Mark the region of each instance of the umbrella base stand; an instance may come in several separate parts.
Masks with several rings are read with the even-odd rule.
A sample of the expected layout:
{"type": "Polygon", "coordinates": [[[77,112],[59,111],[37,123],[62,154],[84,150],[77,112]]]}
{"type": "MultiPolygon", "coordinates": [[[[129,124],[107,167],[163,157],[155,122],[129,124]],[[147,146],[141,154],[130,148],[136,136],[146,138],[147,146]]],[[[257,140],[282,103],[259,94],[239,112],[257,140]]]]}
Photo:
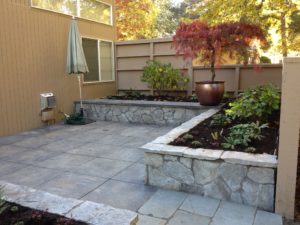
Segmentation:
{"type": "Polygon", "coordinates": [[[81,117],[84,117],[84,109],[82,108],[80,108],[80,112],[79,113],[81,117]]]}

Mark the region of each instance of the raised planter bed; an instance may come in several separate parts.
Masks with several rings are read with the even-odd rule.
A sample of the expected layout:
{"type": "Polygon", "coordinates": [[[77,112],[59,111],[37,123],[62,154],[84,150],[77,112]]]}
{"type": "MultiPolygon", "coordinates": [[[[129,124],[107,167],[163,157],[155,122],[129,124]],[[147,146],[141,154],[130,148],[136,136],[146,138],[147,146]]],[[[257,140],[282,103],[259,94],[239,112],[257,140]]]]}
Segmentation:
{"type": "Polygon", "coordinates": [[[215,198],[244,204],[254,206],[267,211],[274,211],[275,176],[277,165],[277,156],[268,154],[254,154],[232,151],[205,149],[202,148],[194,149],[186,147],[168,145],[181,135],[187,132],[200,123],[218,112],[218,109],[210,109],[169,132],[165,135],[143,146],[146,151],[145,155],[146,175],[145,179],[147,184],[173,190],[190,192],[215,198]]]}
{"type": "MultiPolygon", "coordinates": [[[[89,100],[83,101],[83,104],[85,117],[95,120],[108,121],[124,122],[135,123],[152,124],[161,125],[178,125],[212,108],[213,107],[208,107],[200,106],[199,103],[179,102],[167,102],[153,101],[131,100],[119,100],[100,99],[96,100],[89,100]]],[[[78,113],[79,109],[79,102],[75,102],[76,110],[78,113]]]]}

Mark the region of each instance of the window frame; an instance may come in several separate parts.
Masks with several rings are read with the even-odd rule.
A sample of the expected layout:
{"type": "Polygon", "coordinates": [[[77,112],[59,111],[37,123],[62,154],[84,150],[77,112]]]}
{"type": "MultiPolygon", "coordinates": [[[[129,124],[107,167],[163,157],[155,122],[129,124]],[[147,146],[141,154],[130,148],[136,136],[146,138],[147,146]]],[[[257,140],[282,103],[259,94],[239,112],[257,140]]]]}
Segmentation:
{"type": "MultiPolygon", "coordinates": [[[[110,8],[110,22],[108,23],[101,22],[94,20],[82,17],[79,15],[78,14],[78,10],[77,6],[76,6],[75,10],[76,11],[75,15],[70,14],[57,11],[49,9],[42,8],[37,6],[33,5],[33,0],[30,0],[30,3],[31,7],[37,9],[60,14],[85,20],[90,21],[101,24],[110,26],[114,26],[114,21],[113,8],[112,4],[105,2],[104,2],[100,0],[93,0],[109,6],[110,8]]],[[[81,0],[77,0],[76,0],[76,5],[79,3],[77,2],[81,0]]]]}
{"type": "Polygon", "coordinates": [[[91,84],[104,83],[115,82],[115,54],[114,43],[112,40],[102,39],[100,38],[83,35],[81,37],[81,41],[82,43],[82,39],[86,39],[95,40],[97,41],[98,59],[98,79],[100,80],[96,81],[84,81],[84,77],[82,80],[83,84],[91,84]],[[112,67],[112,80],[102,80],[101,71],[101,54],[100,43],[103,42],[107,42],[111,43],[112,49],[111,49],[112,67]]]}

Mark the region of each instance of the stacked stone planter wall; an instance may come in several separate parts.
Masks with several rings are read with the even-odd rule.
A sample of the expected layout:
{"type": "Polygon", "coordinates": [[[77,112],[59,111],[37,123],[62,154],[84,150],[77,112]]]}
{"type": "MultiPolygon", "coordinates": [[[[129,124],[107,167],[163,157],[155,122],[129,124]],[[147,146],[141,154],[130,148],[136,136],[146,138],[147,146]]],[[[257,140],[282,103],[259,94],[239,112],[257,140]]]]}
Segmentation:
{"type": "MultiPolygon", "coordinates": [[[[100,99],[98,100],[88,100],[83,102],[85,116],[91,119],[105,121],[127,122],[132,123],[154,124],[159,125],[178,125],[206,111],[211,108],[201,106],[197,103],[169,102],[140,101],[120,100],[114,100],[100,99]]],[[[77,112],[79,112],[79,104],[77,101],[75,104],[77,112]]]]}
{"type": "Polygon", "coordinates": [[[163,188],[194,193],[224,200],[240,203],[257,207],[264,210],[270,211],[274,210],[275,176],[277,164],[276,156],[269,155],[265,154],[259,155],[237,152],[233,152],[220,150],[198,149],[193,149],[168,145],[172,141],[180,135],[186,132],[196,125],[200,122],[213,115],[218,110],[210,110],[175,128],[167,134],[142,147],[147,150],[145,154],[146,174],[146,183],[152,185],[163,188]]]}

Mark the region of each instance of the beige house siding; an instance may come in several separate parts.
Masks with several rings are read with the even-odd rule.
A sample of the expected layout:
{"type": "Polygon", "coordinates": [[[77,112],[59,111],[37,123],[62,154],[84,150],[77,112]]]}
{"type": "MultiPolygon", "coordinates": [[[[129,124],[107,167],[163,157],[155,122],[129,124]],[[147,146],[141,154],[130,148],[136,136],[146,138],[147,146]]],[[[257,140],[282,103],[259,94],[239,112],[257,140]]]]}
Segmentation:
{"type": "MultiPolygon", "coordinates": [[[[188,92],[191,93],[195,89],[194,82],[198,81],[211,80],[211,75],[210,68],[196,65],[190,67],[191,63],[189,64],[182,56],[178,56],[172,46],[172,39],[168,38],[163,39],[156,39],[132,41],[116,42],[116,61],[117,69],[118,91],[127,90],[131,88],[143,91],[149,91],[147,84],[140,81],[140,79],[143,73],[143,69],[148,60],[157,60],[166,63],[172,63],[173,66],[186,72],[190,79],[190,83],[188,87],[188,92]]],[[[282,65],[278,64],[274,65],[247,66],[239,65],[223,65],[218,67],[216,80],[220,80],[225,81],[225,87],[227,91],[236,92],[255,86],[272,82],[280,87],[282,79],[282,65]]]]}
{"type": "MultiPolygon", "coordinates": [[[[56,95],[57,99],[56,117],[59,119],[58,111],[63,111],[69,113],[73,110],[73,101],[78,99],[78,85],[76,76],[70,76],[65,74],[66,54],[68,35],[71,17],[57,13],[31,8],[30,4],[30,0],[0,0],[0,72],[0,136],[6,135],[42,126],[40,114],[40,93],[47,92],[52,92],[56,95]]],[[[116,35],[115,31],[115,27],[81,19],[78,19],[79,30],[83,36],[94,37],[109,40],[115,40],[116,35]]],[[[115,93],[115,82],[110,82],[106,83],[102,83],[83,85],[83,98],[95,98],[115,93]]],[[[109,3],[114,4],[114,0],[104,0],[109,3]]]]}

